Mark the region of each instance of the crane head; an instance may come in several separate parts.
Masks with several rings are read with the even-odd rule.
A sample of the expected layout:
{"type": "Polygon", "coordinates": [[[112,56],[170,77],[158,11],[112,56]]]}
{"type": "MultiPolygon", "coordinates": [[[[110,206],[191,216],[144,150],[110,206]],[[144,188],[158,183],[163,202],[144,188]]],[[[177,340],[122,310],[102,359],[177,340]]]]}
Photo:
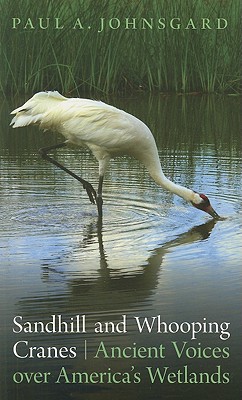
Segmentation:
{"type": "Polygon", "coordinates": [[[220,219],[220,217],[211,205],[209,200],[207,196],[203,194],[196,194],[199,196],[198,203],[196,202],[191,201],[192,205],[198,209],[199,209],[209,214],[210,215],[215,219],[220,219]]]}

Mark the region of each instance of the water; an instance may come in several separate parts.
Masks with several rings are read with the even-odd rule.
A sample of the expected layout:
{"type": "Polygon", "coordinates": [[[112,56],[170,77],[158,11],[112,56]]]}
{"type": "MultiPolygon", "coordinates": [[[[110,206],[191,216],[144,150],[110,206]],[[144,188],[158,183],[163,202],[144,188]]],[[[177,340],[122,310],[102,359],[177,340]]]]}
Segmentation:
{"type": "MultiPolygon", "coordinates": [[[[241,155],[239,123],[240,104],[237,97],[172,97],[136,95],[132,98],[108,99],[111,103],[136,115],[150,126],[156,138],[164,172],[176,182],[204,193],[209,197],[214,208],[224,219],[217,222],[179,198],[158,188],[138,162],[124,157],[112,161],[104,186],[104,219],[102,229],[97,223],[97,208],[90,203],[82,187],[68,175],[39,158],[37,149],[61,141],[59,136],[48,133],[40,133],[38,128],[31,127],[15,130],[8,127],[10,110],[22,103],[23,99],[1,102],[1,215],[1,292],[0,297],[2,312],[1,344],[3,376],[2,399],[66,399],[158,399],[238,399],[240,387],[241,349],[241,225],[242,217],[241,174],[241,155]],[[13,329],[20,330],[20,326],[13,323],[13,317],[22,316],[22,322],[51,322],[51,315],[61,315],[64,322],[73,322],[74,331],[77,315],[85,319],[85,332],[75,333],[13,333],[13,329]],[[191,328],[193,322],[208,324],[215,321],[217,328],[213,333],[199,333],[193,341],[190,332],[182,333],[180,327],[191,328]],[[184,383],[186,370],[191,373],[207,372],[210,380],[214,372],[214,383],[184,383]],[[136,317],[156,317],[152,331],[139,333],[136,317]],[[163,375],[165,369],[174,374],[162,384],[158,378],[153,384],[149,373],[159,367],[163,375]],[[169,333],[157,333],[157,318],[169,324],[174,322],[169,333]],[[88,372],[87,383],[73,383],[71,373],[88,372]],[[179,359],[172,342],[180,346],[194,347],[179,359]],[[47,347],[67,347],[62,353],[48,358],[47,347]],[[96,323],[103,323],[110,321],[108,332],[95,333],[96,323]],[[117,358],[111,358],[111,347],[129,348],[117,358]],[[199,358],[199,349],[219,347],[212,356],[209,349],[199,358]],[[25,379],[31,379],[31,372],[47,373],[34,379],[28,384],[25,379]],[[133,355],[139,346],[145,348],[139,357],[133,355]],[[17,347],[18,357],[12,353],[14,344],[23,341],[17,347]],[[223,328],[231,337],[220,336],[223,328]],[[70,350],[73,346],[77,356],[72,358],[70,350]],[[155,353],[162,345],[164,349],[162,354],[155,353]],[[29,347],[41,348],[30,353],[29,347]],[[231,323],[226,330],[223,322],[231,323]],[[230,383],[215,383],[224,380],[230,383]]],[[[97,186],[97,163],[90,153],[74,148],[58,149],[58,160],[97,186]]]]}

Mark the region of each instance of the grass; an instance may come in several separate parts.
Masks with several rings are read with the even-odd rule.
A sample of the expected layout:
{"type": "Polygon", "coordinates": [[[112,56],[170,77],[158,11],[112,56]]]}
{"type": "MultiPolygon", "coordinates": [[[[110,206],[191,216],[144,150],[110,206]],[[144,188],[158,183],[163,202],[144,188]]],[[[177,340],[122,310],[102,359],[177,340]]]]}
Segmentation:
{"type": "Polygon", "coordinates": [[[241,87],[240,72],[240,0],[109,0],[42,0],[34,3],[29,0],[21,0],[17,2],[10,0],[0,0],[1,29],[0,63],[0,91],[5,95],[27,93],[43,90],[56,89],[64,93],[114,93],[126,91],[138,90],[184,93],[198,92],[207,93],[240,93],[241,87]],[[100,18],[110,19],[117,18],[112,24],[120,22],[120,28],[114,30],[107,26],[99,34],[100,18]],[[227,18],[228,28],[221,30],[215,29],[216,18],[227,18]],[[171,29],[168,22],[175,17],[181,18],[181,29],[171,29]],[[136,18],[136,29],[125,29],[125,18],[136,18]],[[209,18],[212,29],[201,29],[201,18],[209,18]],[[43,18],[43,24],[46,25],[46,18],[50,18],[48,29],[39,29],[38,18],[43,18]],[[158,29],[158,18],[166,18],[166,29],[158,29]],[[16,29],[12,29],[12,17],[20,18],[21,22],[16,29]],[[73,25],[79,16],[84,29],[73,29],[73,25]],[[191,17],[197,29],[185,29],[191,17]],[[55,18],[59,18],[61,29],[55,29],[55,18]],[[146,29],[142,29],[142,17],[147,20],[146,29]],[[149,28],[152,17],[154,22],[153,29],[149,28]],[[30,29],[32,23],[35,29],[30,29]]]}

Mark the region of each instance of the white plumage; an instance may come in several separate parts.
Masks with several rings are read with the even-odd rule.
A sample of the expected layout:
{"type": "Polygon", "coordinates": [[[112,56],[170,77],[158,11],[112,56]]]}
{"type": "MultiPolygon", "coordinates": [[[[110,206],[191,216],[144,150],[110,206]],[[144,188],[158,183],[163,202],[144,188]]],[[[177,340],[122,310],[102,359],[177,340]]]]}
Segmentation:
{"type": "MultiPolygon", "coordinates": [[[[56,131],[62,134],[66,139],[66,143],[70,142],[82,146],[87,146],[93,153],[99,163],[99,186],[98,195],[96,199],[99,204],[99,215],[103,214],[100,205],[102,202],[102,183],[104,175],[109,163],[110,158],[125,154],[135,158],[142,162],[148,170],[150,175],[157,184],[162,187],[192,203],[196,207],[207,212],[215,218],[220,217],[212,208],[207,197],[182,186],[176,184],[166,178],[162,170],[155,141],[150,129],[141,121],[134,116],[124,111],[102,102],[88,99],[76,98],[67,98],[55,91],[53,92],[39,92],[27,101],[24,105],[13,110],[11,114],[16,114],[11,122],[13,128],[35,124],[39,125],[41,129],[56,131]]],[[[49,161],[54,161],[50,157],[46,156],[49,161]]],[[[42,155],[46,154],[49,149],[48,147],[46,153],[42,151],[42,155]]]]}

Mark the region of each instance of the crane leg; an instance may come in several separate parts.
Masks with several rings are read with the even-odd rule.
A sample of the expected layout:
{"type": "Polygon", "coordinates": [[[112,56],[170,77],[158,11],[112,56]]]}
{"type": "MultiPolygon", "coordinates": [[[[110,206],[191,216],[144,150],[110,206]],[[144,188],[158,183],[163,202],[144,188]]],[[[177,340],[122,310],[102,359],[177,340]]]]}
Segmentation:
{"type": "Polygon", "coordinates": [[[96,200],[98,211],[98,216],[101,221],[102,218],[102,208],[103,202],[102,195],[102,191],[104,176],[102,175],[100,175],[99,178],[98,191],[96,200]]]}
{"type": "Polygon", "coordinates": [[[95,204],[96,201],[97,203],[97,195],[95,190],[91,184],[71,171],[51,157],[48,154],[49,151],[66,146],[67,142],[64,142],[59,144],[39,149],[39,152],[43,159],[45,159],[64,171],[80,182],[82,183],[83,187],[86,191],[90,200],[91,203],[95,204]]]}

